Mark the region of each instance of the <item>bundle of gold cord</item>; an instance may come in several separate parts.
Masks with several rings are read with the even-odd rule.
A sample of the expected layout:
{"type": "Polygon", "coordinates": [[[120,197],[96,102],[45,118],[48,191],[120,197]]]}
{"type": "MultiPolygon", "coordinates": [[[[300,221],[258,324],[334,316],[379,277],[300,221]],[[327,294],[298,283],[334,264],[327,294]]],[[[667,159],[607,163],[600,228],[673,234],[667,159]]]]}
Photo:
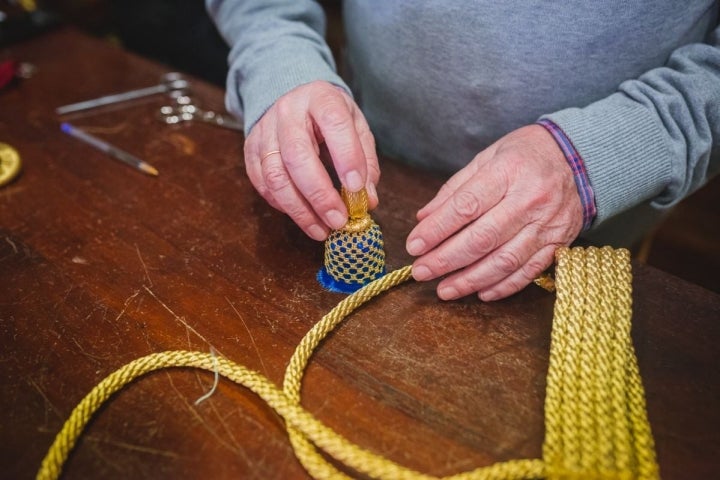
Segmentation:
{"type": "Polygon", "coordinates": [[[385,257],[383,237],[380,229],[367,212],[368,197],[364,189],[358,192],[348,192],[343,187],[341,194],[349,213],[349,221],[342,229],[333,231],[325,242],[324,265],[317,275],[318,280],[323,287],[331,291],[345,293],[351,293],[379,278],[385,274],[385,257]]]}

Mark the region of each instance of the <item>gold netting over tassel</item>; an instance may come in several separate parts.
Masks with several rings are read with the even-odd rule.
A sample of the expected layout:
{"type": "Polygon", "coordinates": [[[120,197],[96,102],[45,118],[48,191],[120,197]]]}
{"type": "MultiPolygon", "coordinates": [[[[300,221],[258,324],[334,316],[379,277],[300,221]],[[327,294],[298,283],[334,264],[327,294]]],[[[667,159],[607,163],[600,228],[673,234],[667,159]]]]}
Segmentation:
{"type": "Polygon", "coordinates": [[[383,236],[379,227],[372,219],[367,210],[368,201],[367,194],[364,189],[358,192],[349,192],[343,188],[341,194],[349,213],[348,223],[341,229],[333,231],[325,242],[324,264],[317,276],[318,280],[324,288],[334,292],[351,293],[385,274],[385,257],[383,236]]]}

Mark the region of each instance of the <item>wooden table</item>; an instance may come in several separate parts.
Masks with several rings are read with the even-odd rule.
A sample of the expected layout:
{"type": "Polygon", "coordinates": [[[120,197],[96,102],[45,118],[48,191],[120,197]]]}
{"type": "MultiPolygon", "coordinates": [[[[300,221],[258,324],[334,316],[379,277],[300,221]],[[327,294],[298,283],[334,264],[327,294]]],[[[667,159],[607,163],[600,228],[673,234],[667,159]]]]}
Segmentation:
{"type": "MultiPolygon", "coordinates": [[[[60,132],[55,107],[96,96],[154,84],[167,69],[65,28],[0,51],[0,55],[36,64],[37,74],[14,88],[0,92],[0,141],[14,145],[25,161],[22,175],[0,193],[0,478],[30,478],[72,408],[101,379],[125,363],[149,353],[173,349],[210,350],[251,367],[280,385],[286,363],[304,333],[343,297],[321,290],[314,277],[322,261],[322,246],[304,237],[288,219],[268,207],[254,192],[241,167],[242,137],[237,133],[201,124],[166,126],[154,114],[165,101],[161,96],[65,118],[158,167],[159,178],[143,175],[60,132]]],[[[474,299],[441,303],[434,294],[434,284],[411,283],[389,292],[351,317],[325,342],[313,360],[305,381],[303,405],[328,425],[358,443],[407,466],[439,476],[505,460],[541,456],[543,407],[553,296],[533,286],[506,301],[484,304],[474,299]]],[[[279,417],[245,389],[223,380],[214,396],[197,406],[193,402],[211,388],[213,374],[185,369],[152,374],[118,394],[93,421],[66,466],[65,478],[304,478],[306,474],[294,457],[279,417]]],[[[634,336],[662,471],[665,479],[717,478],[720,456],[720,296],[650,268],[634,267],[634,336]]],[[[374,216],[385,232],[389,267],[393,269],[411,262],[402,245],[413,224],[414,212],[431,197],[442,181],[385,160],[379,192],[382,203],[374,216]]],[[[222,90],[196,80],[195,96],[208,108],[222,109],[222,90]]]]}

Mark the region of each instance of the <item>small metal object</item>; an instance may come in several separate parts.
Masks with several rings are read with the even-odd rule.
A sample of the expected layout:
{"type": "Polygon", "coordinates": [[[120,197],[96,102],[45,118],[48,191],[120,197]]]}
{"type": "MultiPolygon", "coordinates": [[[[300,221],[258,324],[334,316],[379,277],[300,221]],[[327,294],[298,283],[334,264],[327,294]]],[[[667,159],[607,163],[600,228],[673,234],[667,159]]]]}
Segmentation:
{"type": "Polygon", "coordinates": [[[182,74],[175,72],[171,72],[163,75],[160,84],[153,86],[121,93],[109,95],[98,98],[63,106],[56,109],[56,113],[60,115],[80,111],[131,100],[161,93],[166,93],[179,90],[186,91],[190,88],[190,82],[184,78],[182,74]]]}
{"type": "Polygon", "coordinates": [[[174,104],[161,107],[159,111],[159,118],[168,124],[177,124],[188,121],[199,121],[213,125],[234,130],[243,131],[243,125],[229,115],[221,114],[213,111],[200,109],[197,105],[195,105],[190,97],[186,95],[182,95],[174,97],[174,104]]]}
{"type": "Polygon", "coordinates": [[[22,163],[19,153],[11,146],[4,143],[0,143],[0,186],[10,183],[20,172],[22,163]]]}

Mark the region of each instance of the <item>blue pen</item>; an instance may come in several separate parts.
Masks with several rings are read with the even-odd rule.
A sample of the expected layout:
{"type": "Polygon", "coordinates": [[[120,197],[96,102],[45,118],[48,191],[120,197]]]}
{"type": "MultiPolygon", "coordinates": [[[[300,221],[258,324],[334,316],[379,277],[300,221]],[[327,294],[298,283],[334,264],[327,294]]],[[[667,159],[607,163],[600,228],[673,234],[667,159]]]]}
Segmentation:
{"type": "Polygon", "coordinates": [[[108,154],[113,158],[133,167],[149,175],[157,176],[158,172],[156,168],[131,154],[112,145],[94,136],[75,127],[69,123],[65,122],[60,125],[62,131],[108,154]]]}

